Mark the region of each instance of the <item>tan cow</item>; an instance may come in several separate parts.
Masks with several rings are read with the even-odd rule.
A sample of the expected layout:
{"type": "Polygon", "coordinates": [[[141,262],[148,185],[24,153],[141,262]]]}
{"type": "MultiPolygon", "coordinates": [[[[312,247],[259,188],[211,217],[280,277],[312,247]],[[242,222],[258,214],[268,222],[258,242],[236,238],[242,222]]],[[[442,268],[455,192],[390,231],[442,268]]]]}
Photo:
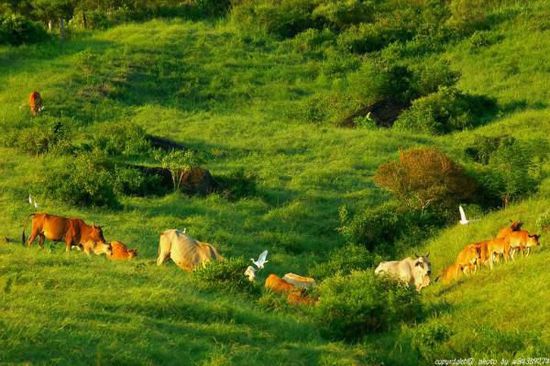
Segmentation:
{"type": "Polygon", "coordinates": [[[496,239],[490,240],[487,244],[489,259],[490,268],[492,269],[493,267],[494,260],[503,255],[505,262],[510,258],[510,249],[511,249],[508,239],[498,238],[496,239]]]}
{"type": "Polygon", "coordinates": [[[308,289],[316,286],[316,283],[314,279],[310,277],[306,277],[302,276],[292,273],[288,273],[284,275],[282,279],[289,283],[290,283],[297,287],[297,288],[308,289]]]}
{"type": "Polygon", "coordinates": [[[211,244],[198,241],[186,234],[176,229],[171,229],[163,232],[160,236],[157,265],[162,265],[169,256],[182,270],[191,271],[197,266],[206,263],[212,260],[223,260],[223,258],[211,244]]]}
{"type": "Polygon", "coordinates": [[[429,260],[429,253],[421,257],[416,254],[416,258],[409,257],[399,261],[395,261],[381,262],[375,270],[375,274],[380,275],[387,275],[411,286],[415,286],[416,290],[419,291],[430,284],[431,264],[429,260]]]}
{"type": "Polygon", "coordinates": [[[453,263],[443,271],[440,277],[441,281],[445,284],[448,284],[453,281],[458,279],[462,273],[463,271],[463,266],[459,264],[455,263],[453,263]]]}
{"type": "Polygon", "coordinates": [[[526,230],[521,230],[510,233],[507,237],[510,247],[512,260],[514,256],[514,252],[527,250],[526,256],[530,254],[530,249],[540,245],[539,239],[539,235],[534,234],[534,235],[529,234],[526,230]]]}
{"type": "Polygon", "coordinates": [[[126,245],[121,242],[117,241],[113,241],[111,242],[112,254],[107,256],[109,260],[130,260],[136,257],[138,253],[137,254],[137,249],[128,249],[126,245]]]}
{"type": "Polygon", "coordinates": [[[468,274],[473,272],[475,273],[477,269],[478,264],[481,262],[480,249],[476,247],[476,244],[469,244],[460,251],[455,262],[457,264],[463,267],[464,274],[468,274]]]}

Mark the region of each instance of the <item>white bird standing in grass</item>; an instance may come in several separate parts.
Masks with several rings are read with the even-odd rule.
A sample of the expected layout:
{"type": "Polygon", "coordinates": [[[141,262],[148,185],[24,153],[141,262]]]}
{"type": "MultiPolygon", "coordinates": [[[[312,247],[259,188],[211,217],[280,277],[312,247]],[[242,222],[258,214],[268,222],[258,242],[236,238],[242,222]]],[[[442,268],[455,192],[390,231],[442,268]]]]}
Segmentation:
{"type": "Polygon", "coordinates": [[[268,262],[268,260],[266,260],[268,253],[268,252],[266,249],[265,251],[261,253],[257,261],[255,261],[252,257],[251,260],[255,266],[259,269],[263,269],[264,268],[264,264],[268,262]]]}
{"type": "Polygon", "coordinates": [[[459,210],[461,219],[459,220],[460,224],[464,225],[469,224],[471,220],[468,220],[466,216],[465,212],[462,206],[460,204],[459,206],[459,210]]]}
{"type": "Polygon", "coordinates": [[[30,205],[33,206],[34,206],[35,209],[39,209],[37,208],[39,207],[37,201],[33,199],[31,195],[29,194],[28,200],[30,205]]]}

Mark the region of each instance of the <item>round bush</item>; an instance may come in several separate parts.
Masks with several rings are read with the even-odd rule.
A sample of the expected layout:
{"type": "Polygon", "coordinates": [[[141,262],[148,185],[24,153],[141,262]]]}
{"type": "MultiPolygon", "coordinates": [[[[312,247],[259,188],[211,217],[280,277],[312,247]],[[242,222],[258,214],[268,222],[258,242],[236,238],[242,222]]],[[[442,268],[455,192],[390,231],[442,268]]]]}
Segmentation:
{"type": "Polygon", "coordinates": [[[0,16],[0,44],[4,44],[19,45],[27,43],[34,43],[42,41],[48,38],[48,36],[44,28],[38,23],[30,20],[20,15],[14,14],[0,16]]]}
{"type": "Polygon", "coordinates": [[[227,258],[221,261],[213,261],[202,267],[198,268],[192,273],[198,287],[205,290],[213,289],[214,290],[237,291],[252,294],[259,294],[259,289],[245,277],[244,273],[249,263],[242,257],[236,258],[227,258]]]}
{"type": "Polygon", "coordinates": [[[315,317],[324,335],[332,338],[343,339],[350,341],[360,340],[366,334],[384,331],[396,326],[402,321],[413,321],[419,318],[422,310],[418,293],[414,289],[389,279],[375,276],[372,271],[356,271],[347,276],[337,275],[322,282],[319,288],[320,300],[315,311],[315,317]]]}

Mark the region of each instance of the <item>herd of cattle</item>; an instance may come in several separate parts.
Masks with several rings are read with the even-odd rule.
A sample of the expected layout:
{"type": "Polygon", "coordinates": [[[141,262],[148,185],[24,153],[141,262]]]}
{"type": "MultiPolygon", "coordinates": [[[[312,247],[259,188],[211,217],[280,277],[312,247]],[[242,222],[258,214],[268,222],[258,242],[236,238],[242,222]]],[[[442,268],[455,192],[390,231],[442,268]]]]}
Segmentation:
{"type": "MultiPolygon", "coordinates": [[[[540,245],[539,236],[522,229],[522,223],[516,220],[511,225],[500,230],[495,238],[467,245],[459,253],[455,262],[445,269],[436,280],[440,279],[445,285],[457,279],[463,274],[475,273],[480,265],[489,266],[491,270],[495,261],[499,261],[501,256],[506,261],[513,259],[516,253],[524,253],[528,256],[532,248],[540,245]]],[[[419,291],[430,284],[431,266],[428,254],[421,256],[417,255],[413,258],[407,258],[400,261],[381,262],[375,270],[376,275],[388,275],[414,287],[419,291]]]]}
{"type": "MultiPolygon", "coordinates": [[[[22,243],[30,247],[38,236],[41,248],[46,239],[56,242],[64,242],[68,253],[74,246],[86,253],[105,254],[110,260],[128,260],[137,256],[137,250],[129,248],[119,241],[106,242],[101,227],[94,224],[89,225],[79,218],[68,218],[42,213],[30,214],[32,218],[32,227],[30,237],[25,241],[25,226],[22,235],[22,243]]],[[[459,253],[455,262],[443,271],[440,277],[443,283],[447,284],[464,274],[474,273],[480,265],[486,265],[493,269],[493,263],[502,256],[506,262],[514,258],[515,254],[521,252],[529,255],[531,248],[540,245],[539,236],[521,229],[522,222],[513,222],[511,225],[500,230],[496,238],[468,245],[459,253]]],[[[211,244],[196,240],[184,232],[173,228],[160,234],[157,263],[160,267],[169,257],[177,266],[186,271],[191,271],[197,267],[213,260],[223,260],[223,258],[211,244]]],[[[389,276],[415,288],[419,291],[430,284],[431,265],[428,253],[424,255],[417,255],[398,261],[381,262],[374,271],[376,275],[389,276]]],[[[308,295],[308,289],[315,286],[315,279],[288,273],[282,278],[270,273],[265,282],[265,287],[287,296],[287,301],[292,304],[314,304],[316,299],[308,295]]],[[[254,282],[254,276],[249,277],[254,282]]]]}

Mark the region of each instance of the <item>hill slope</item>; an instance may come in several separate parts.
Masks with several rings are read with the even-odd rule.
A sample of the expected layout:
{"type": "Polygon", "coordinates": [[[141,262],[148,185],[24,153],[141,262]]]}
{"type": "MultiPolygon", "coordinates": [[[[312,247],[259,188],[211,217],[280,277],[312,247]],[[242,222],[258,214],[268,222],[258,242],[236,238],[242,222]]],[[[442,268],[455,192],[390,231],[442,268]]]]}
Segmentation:
{"type": "MultiPolygon", "coordinates": [[[[216,245],[226,257],[250,257],[270,249],[269,271],[281,274],[289,271],[306,274],[332,250],[344,244],[338,232],[338,207],[376,206],[389,198],[373,184],[372,177],[378,165],[396,156],[399,149],[422,145],[439,147],[458,161],[468,162],[462,150],[478,135],[510,134],[522,140],[547,139],[550,127],[548,58],[548,28],[532,28],[529,18],[544,19],[546,1],[502,7],[503,20],[485,34],[494,43],[470,51],[470,39],[458,42],[434,57],[448,60],[452,68],[461,72],[460,89],[495,97],[503,113],[484,127],[439,137],[376,129],[347,129],[304,123],[293,113],[303,99],[332,84],[325,73],[336,61],[298,51],[286,41],[242,38],[229,24],[172,20],[158,20],[79,35],[68,42],[0,49],[0,126],[7,134],[25,127],[59,121],[68,126],[75,141],[84,145],[110,126],[129,122],[143,127],[147,133],[165,137],[206,153],[208,169],[216,176],[232,175],[242,168],[256,176],[256,193],[234,201],[216,193],[205,198],[174,195],[122,198],[122,209],[76,207],[31,190],[37,176],[61,163],[46,156],[28,155],[6,143],[0,149],[0,235],[19,239],[23,218],[32,212],[25,199],[30,192],[36,196],[43,211],[82,218],[102,224],[108,240],[120,240],[139,250],[139,260],[129,263],[110,263],[99,257],[87,258],[79,253],[64,254],[61,245],[48,245],[45,250],[0,243],[0,363],[78,363],[181,364],[183,359],[193,363],[218,364],[414,364],[439,358],[547,356],[550,346],[547,276],[544,265],[550,258],[546,243],[531,255],[445,287],[436,283],[422,295],[428,311],[422,323],[368,338],[354,345],[323,339],[306,309],[270,309],[269,303],[244,294],[198,289],[192,275],[183,273],[171,264],[159,269],[154,263],[160,231],[174,227],[187,227],[192,235],[216,245]],[[24,106],[29,92],[34,89],[42,91],[47,111],[41,119],[31,120],[24,106]]],[[[546,179],[535,196],[506,210],[493,212],[468,227],[449,227],[416,247],[430,250],[436,273],[449,264],[463,245],[491,236],[511,218],[523,220],[529,230],[535,230],[535,220],[548,209],[550,182],[546,179]]]]}

